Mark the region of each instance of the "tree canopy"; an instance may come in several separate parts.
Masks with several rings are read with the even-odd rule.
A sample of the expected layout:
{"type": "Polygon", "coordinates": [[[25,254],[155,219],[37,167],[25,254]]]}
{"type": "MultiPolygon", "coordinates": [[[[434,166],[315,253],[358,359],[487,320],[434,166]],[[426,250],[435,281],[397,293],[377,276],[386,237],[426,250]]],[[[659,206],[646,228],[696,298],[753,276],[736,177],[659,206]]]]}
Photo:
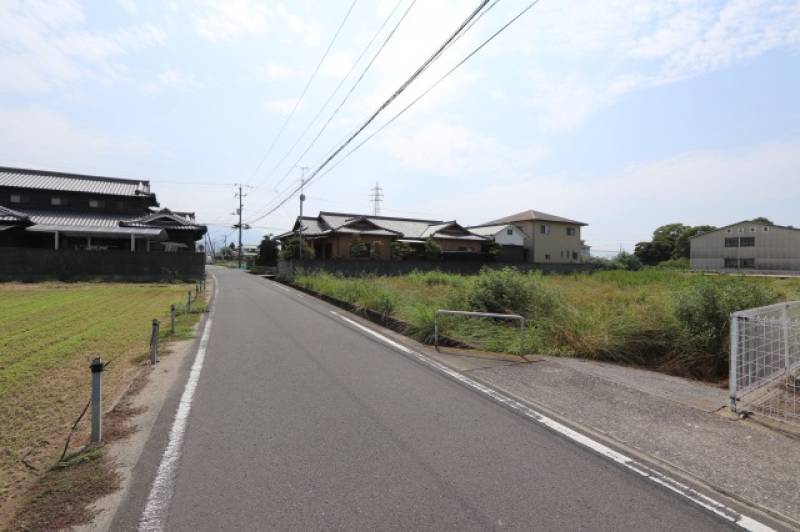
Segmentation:
{"type": "Polygon", "coordinates": [[[671,223],[658,227],[653,233],[652,240],[636,243],[634,254],[644,265],[655,265],[671,259],[690,258],[690,240],[693,236],[717,229],[710,225],[688,226],[681,223],[671,223]]]}

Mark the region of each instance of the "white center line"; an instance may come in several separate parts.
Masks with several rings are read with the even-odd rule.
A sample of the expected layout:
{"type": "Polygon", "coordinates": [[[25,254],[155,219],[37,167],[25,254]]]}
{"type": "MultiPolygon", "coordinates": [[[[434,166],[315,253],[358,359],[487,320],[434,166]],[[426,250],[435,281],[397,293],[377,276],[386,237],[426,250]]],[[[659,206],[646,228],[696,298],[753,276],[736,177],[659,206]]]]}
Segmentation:
{"type": "Polygon", "coordinates": [[[760,522],[744,515],[716,500],[701,493],[696,490],[641,463],[546,416],[522,403],[436,361],[424,354],[413,350],[331,309],[331,313],[362,331],[399,350],[413,356],[426,365],[524,416],[528,419],[542,425],[587,448],[668,489],[730,522],[746,530],[754,532],[765,532],[775,530],[760,522]]]}

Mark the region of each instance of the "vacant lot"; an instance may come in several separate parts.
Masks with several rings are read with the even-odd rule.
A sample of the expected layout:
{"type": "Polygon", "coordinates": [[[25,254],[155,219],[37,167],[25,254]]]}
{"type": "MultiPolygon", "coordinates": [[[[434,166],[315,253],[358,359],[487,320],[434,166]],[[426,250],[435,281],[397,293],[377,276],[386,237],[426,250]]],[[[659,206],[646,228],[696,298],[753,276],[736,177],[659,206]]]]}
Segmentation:
{"type": "MultiPolygon", "coordinates": [[[[59,455],[69,428],[86,403],[90,392],[89,362],[95,355],[113,363],[104,374],[104,407],[110,407],[114,398],[119,396],[148,351],[152,318],[162,319],[162,329],[168,328],[170,304],[183,304],[192,285],[148,285],[92,283],[80,284],[46,283],[33,285],[21,284],[0,284],[0,428],[0,510],[6,509],[36,473],[21,462],[22,458],[41,471],[52,465],[59,455]]],[[[179,317],[179,336],[187,336],[198,314],[179,317]]]]}
{"type": "MultiPolygon", "coordinates": [[[[671,373],[711,380],[724,379],[727,369],[727,317],[732,311],[800,297],[800,279],[752,278],[705,276],[690,273],[651,269],[637,272],[609,271],[592,274],[558,275],[523,274],[512,270],[487,272],[474,276],[461,276],[436,272],[416,273],[395,277],[344,278],[327,274],[297,275],[293,283],[402,320],[409,324],[407,333],[422,341],[430,341],[433,331],[433,315],[436,308],[521,313],[527,318],[526,351],[530,353],[575,356],[647,367],[671,373]]],[[[519,342],[517,330],[506,322],[471,318],[448,318],[443,321],[444,334],[486,350],[516,352],[519,342]]]]}

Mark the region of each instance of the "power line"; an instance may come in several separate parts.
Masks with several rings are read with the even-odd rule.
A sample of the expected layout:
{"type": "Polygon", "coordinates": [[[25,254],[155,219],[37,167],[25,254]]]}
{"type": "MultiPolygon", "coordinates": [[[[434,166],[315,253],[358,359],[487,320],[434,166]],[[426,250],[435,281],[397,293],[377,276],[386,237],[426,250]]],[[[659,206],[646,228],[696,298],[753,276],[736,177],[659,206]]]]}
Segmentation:
{"type": "Polygon", "coordinates": [[[323,177],[332,171],[340,164],[356,151],[390,125],[459,68],[510,26],[536,5],[541,0],[535,0],[478,46],[458,63],[432,84],[424,91],[402,109],[389,120],[363,140],[329,168],[319,177],[323,177]]]}
{"type": "MultiPolygon", "coordinates": [[[[367,120],[352,133],[349,138],[336,149],[318,167],[306,181],[306,184],[312,181],[327,164],[340,153],[365,129],[398,97],[425,71],[464,30],[470,23],[489,4],[490,0],[482,0],[474,10],[429,58],[404,82],[367,119],[367,120]]],[[[267,216],[285,204],[300,189],[296,188],[292,193],[263,215],[252,221],[257,221],[267,216]]]]}
{"type": "MultiPolygon", "coordinates": [[[[379,27],[374,33],[369,41],[362,50],[360,54],[350,67],[348,71],[335,88],[303,131],[297,138],[291,147],[270,171],[268,176],[271,176],[282,164],[297,146],[305,136],[350,76],[358,64],[367,52],[404,0],[398,0],[398,1],[379,27]]],[[[276,187],[285,179],[285,175],[275,186],[276,187]]]]}
{"type": "MultiPolygon", "coordinates": [[[[354,92],[385,48],[391,40],[400,26],[416,3],[417,0],[412,1],[386,38],[367,64],[359,76],[344,97],[325,122],[310,143],[299,157],[293,166],[297,166],[303,158],[313,147],[354,92]]],[[[276,183],[276,187],[288,177],[291,171],[291,169],[276,183]]]]}
{"type": "Polygon", "coordinates": [[[249,178],[248,183],[255,176],[268,157],[294,115],[305,96],[338,37],[341,31],[349,17],[358,0],[353,0],[345,16],[342,20],[323,55],[305,86],[300,96],[295,103],[290,113],[284,121],[281,127],[268,148],[258,165],[249,178]]]}

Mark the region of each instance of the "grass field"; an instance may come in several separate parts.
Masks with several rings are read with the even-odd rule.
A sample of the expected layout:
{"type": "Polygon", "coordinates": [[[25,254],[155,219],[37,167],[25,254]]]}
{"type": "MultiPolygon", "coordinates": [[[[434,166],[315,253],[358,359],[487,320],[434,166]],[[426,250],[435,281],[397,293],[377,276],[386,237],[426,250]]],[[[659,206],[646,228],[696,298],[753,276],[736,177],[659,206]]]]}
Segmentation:
{"type": "MultiPolygon", "coordinates": [[[[727,356],[727,315],[731,311],[789,299],[800,299],[800,279],[744,278],[705,276],[684,272],[648,269],[638,272],[608,271],[591,274],[557,275],[523,274],[516,272],[462,276],[436,272],[416,273],[393,277],[343,278],[328,274],[298,275],[292,280],[296,284],[399,319],[409,323],[408,334],[422,341],[430,341],[433,330],[433,314],[436,308],[522,313],[527,318],[526,351],[530,353],[573,356],[647,367],[671,373],[711,380],[724,378],[727,356]]],[[[518,331],[506,322],[471,318],[447,318],[441,323],[444,334],[488,351],[516,352],[519,341],[518,331]]]]}
{"type": "MultiPolygon", "coordinates": [[[[162,321],[162,337],[169,335],[169,306],[176,303],[183,311],[188,291],[194,285],[176,284],[44,283],[40,284],[0,284],[0,428],[0,509],[28,483],[33,472],[20,461],[27,454],[27,461],[40,469],[49,467],[59,455],[70,426],[87,401],[90,391],[89,362],[95,355],[113,363],[104,374],[104,397],[109,408],[112,399],[119,396],[148,352],[152,318],[162,321]]],[[[179,314],[176,338],[188,338],[200,313],[179,314]]],[[[193,311],[203,311],[205,305],[195,304],[193,311]]]]}

